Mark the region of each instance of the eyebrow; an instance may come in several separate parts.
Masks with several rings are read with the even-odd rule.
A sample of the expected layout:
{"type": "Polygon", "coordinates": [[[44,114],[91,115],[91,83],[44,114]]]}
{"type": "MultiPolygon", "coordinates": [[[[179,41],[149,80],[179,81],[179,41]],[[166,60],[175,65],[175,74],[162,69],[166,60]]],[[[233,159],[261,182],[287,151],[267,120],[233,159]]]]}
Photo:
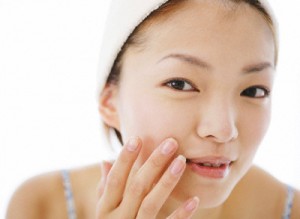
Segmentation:
{"type": "Polygon", "coordinates": [[[257,73],[262,71],[268,68],[272,68],[273,70],[274,66],[269,62],[263,62],[261,63],[250,65],[247,66],[242,69],[243,73],[247,74],[252,73],[257,73]]]}
{"type": "Polygon", "coordinates": [[[189,55],[185,54],[181,54],[175,53],[177,54],[171,54],[164,57],[158,61],[158,63],[166,59],[171,58],[179,59],[180,60],[196,66],[199,67],[206,69],[211,69],[212,67],[206,62],[196,57],[189,55]]]}
{"type": "MultiPolygon", "coordinates": [[[[182,61],[186,62],[192,65],[194,65],[198,67],[203,68],[207,70],[211,70],[212,68],[212,66],[210,64],[203,60],[197,57],[185,54],[173,53],[175,54],[170,54],[164,57],[158,61],[158,63],[166,59],[173,58],[178,59],[182,61]]],[[[253,64],[246,66],[242,69],[242,73],[247,74],[253,73],[257,73],[262,71],[268,68],[274,68],[274,66],[269,62],[260,62],[262,63],[254,64],[253,64]]]]}

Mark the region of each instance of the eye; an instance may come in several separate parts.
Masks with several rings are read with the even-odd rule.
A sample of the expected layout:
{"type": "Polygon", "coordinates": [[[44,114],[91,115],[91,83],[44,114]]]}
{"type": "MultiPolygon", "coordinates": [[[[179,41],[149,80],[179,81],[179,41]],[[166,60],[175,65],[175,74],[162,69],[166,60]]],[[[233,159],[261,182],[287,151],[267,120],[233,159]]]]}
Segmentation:
{"type": "Polygon", "coordinates": [[[266,88],[262,86],[253,86],[251,87],[250,87],[244,90],[241,94],[241,96],[244,96],[252,98],[263,98],[268,97],[270,93],[269,89],[266,88]]]}
{"type": "Polygon", "coordinates": [[[197,91],[197,90],[192,83],[188,81],[185,79],[177,78],[179,79],[174,79],[170,80],[165,83],[164,84],[169,87],[176,90],[183,91],[197,91]]]}

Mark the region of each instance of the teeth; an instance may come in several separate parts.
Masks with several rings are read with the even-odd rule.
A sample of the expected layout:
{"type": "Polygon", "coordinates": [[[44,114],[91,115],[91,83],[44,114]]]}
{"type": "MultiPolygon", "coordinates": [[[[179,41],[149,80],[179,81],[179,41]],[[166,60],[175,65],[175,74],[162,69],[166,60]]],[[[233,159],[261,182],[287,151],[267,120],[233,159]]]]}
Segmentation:
{"type": "Polygon", "coordinates": [[[211,166],[216,167],[220,167],[222,165],[220,164],[214,164],[211,166]]]}
{"type": "Polygon", "coordinates": [[[214,166],[210,163],[204,163],[202,165],[207,167],[211,167],[214,166]]]}
{"type": "Polygon", "coordinates": [[[206,163],[202,163],[203,166],[208,167],[212,167],[217,168],[221,166],[223,164],[216,164],[206,163]]]}

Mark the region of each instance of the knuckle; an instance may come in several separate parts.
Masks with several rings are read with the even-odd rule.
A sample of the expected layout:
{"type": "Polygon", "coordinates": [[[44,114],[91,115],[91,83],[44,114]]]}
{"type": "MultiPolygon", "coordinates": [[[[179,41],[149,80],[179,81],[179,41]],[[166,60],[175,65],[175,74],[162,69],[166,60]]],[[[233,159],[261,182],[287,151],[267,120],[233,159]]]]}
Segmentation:
{"type": "Polygon", "coordinates": [[[159,211],[159,207],[157,203],[153,200],[145,199],[142,204],[140,210],[143,211],[144,215],[154,216],[152,215],[155,214],[159,211]]]}
{"type": "Polygon", "coordinates": [[[110,172],[107,177],[107,185],[109,186],[116,187],[120,185],[120,180],[116,173],[112,172],[110,172]]]}
{"type": "Polygon", "coordinates": [[[164,177],[161,181],[161,185],[164,189],[168,189],[173,188],[173,187],[177,182],[177,180],[173,178],[169,177],[164,177]]]}
{"type": "Polygon", "coordinates": [[[129,192],[133,195],[138,197],[143,196],[146,190],[145,186],[141,180],[136,180],[130,184],[128,190],[129,188],[129,192]]]}
{"type": "Polygon", "coordinates": [[[160,158],[162,157],[155,156],[151,158],[151,164],[154,168],[161,167],[163,163],[163,159],[160,158]]]}

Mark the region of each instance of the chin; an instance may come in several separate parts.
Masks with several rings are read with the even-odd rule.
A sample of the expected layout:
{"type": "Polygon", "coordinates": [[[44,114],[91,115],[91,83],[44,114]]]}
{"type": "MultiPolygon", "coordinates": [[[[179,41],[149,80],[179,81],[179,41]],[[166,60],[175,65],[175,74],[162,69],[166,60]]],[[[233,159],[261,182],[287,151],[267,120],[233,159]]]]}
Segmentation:
{"type": "Polygon", "coordinates": [[[200,200],[201,203],[200,208],[205,209],[212,208],[216,208],[220,206],[225,203],[229,196],[231,192],[232,191],[222,191],[222,193],[212,195],[208,195],[204,197],[204,195],[202,198],[200,197],[199,196],[200,200]]]}
{"type": "Polygon", "coordinates": [[[186,174],[175,188],[173,192],[174,196],[177,199],[183,201],[194,196],[199,197],[201,203],[199,207],[203,209],[215,208],[220,206],[226,202],[232,192],[238,181],[239,180],[231,176],[225,179],[221,180],[202,178],[199,179],[198,176],[188,173],[186,174]]]}

